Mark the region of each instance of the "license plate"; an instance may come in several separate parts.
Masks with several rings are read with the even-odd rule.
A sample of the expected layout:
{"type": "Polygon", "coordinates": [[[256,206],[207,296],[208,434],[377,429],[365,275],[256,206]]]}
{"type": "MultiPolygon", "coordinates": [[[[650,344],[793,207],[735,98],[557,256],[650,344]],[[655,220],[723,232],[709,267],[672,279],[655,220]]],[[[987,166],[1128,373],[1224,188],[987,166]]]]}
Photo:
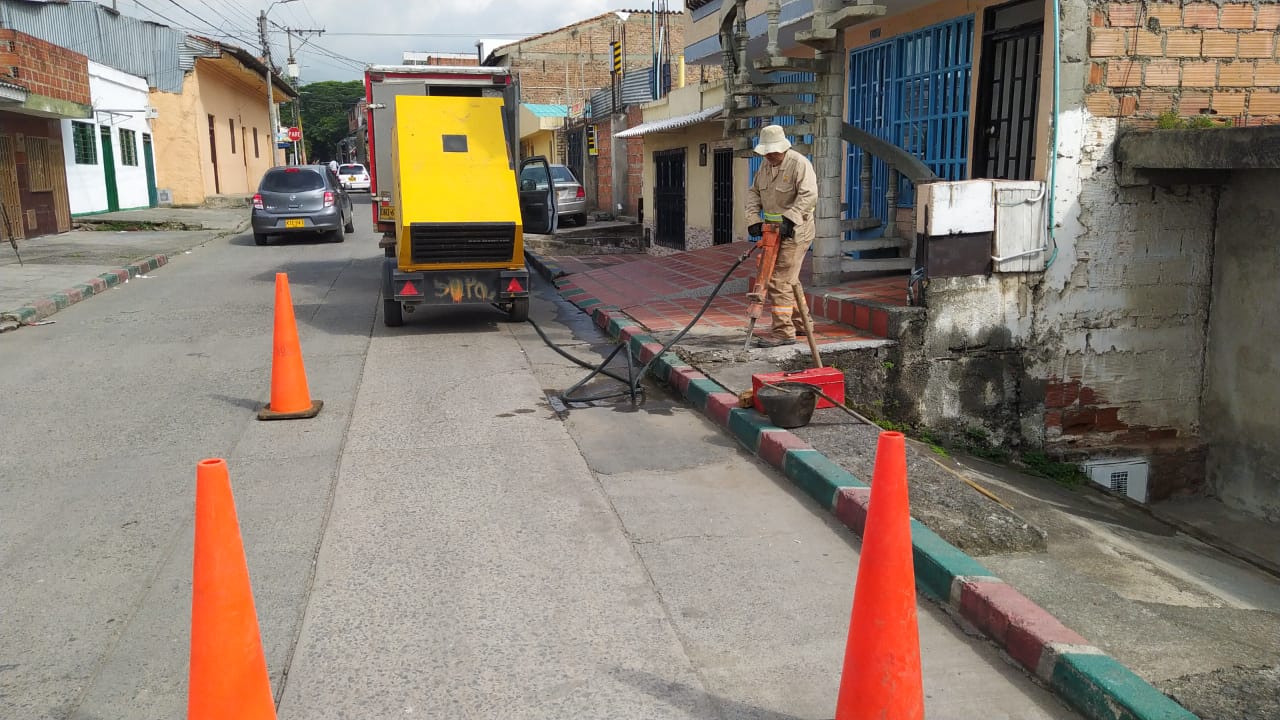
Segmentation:
{"type": "Polygon", "coordinates": [[[379,220],[395,220],[395,210],[393,206],[385,205],[379,207],[379,220]]]}
{"type": "Polygon", "coordinates": [[[350,181],[356,181],[357,178],[354,176],[349,176],[348,179],[350,181]]]}
{"type": "Polygon", "coordinates": [[[300,228],[305,227],[305,219],[285,219],[285,228],[300,228]]]}

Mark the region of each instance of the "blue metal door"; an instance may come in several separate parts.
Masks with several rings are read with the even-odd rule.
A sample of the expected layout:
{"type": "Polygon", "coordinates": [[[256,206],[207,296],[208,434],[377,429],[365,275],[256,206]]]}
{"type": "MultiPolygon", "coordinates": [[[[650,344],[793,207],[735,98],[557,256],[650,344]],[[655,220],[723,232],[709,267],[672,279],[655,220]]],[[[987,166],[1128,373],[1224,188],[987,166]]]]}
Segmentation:
{"type": "MultiPolygon", "coordinates": [[[[849,69],[849,123],[915,154],[942,179],[961,180],[967,176],[969,116],[974,17],[968,15],[852,51],[849,69]]],[[[849,217],[856,217],[862,202],[861,174],[863,150],[850,145],[848,155],[846,200],[849,204],[849,217]]],[[[885,220],[889,214],[885,197],[888,181],[888,167],[878,159],[873,159],[870,205],[875,216],[885,220]]],[[[898,207],[912,207],[915,190],[904,177],[898,190],[898,207]]]]}

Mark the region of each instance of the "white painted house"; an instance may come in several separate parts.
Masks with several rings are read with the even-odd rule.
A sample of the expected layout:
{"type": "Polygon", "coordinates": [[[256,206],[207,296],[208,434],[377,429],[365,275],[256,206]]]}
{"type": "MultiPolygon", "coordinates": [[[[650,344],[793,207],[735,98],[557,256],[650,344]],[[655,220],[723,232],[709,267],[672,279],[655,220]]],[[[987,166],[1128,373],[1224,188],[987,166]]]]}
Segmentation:
{"type": "Polygon", "coordinates": [[[81,120],[63,120],[62,125],[71,214],[76,215],[155,206],[156,201],[154,152],[148,112],[149,104],[149,87],[146,80],[89,60],[88,64],[94,117],[81,120]]]}

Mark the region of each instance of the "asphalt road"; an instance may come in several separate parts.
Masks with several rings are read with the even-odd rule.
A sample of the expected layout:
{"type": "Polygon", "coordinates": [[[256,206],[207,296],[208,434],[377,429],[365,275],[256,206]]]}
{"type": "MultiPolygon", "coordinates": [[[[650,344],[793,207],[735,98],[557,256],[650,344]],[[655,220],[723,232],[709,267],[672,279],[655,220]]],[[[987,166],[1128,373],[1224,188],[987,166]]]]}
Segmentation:
{"type": "MultiPolygon", "coordinates": [[[[702,417],[655,388],[645,406],[613,405],[554,413],[546,394],[570,385],[585,372],[550,352],[527,325],[511,325],[490,308],[409,314],[405,328],[385,329],[377,316],[380,254],[361,206],[358,232],[341,245],[306,242],[259,248],[246,236],[218,240],[145,279],[62,311],[57,323],[0,337],[0,419],[0,717],[27,720],[139,720],[185,716],[195,463],[206,456],[229,460],[267,658],[282,720],[333,718],[820,718],[832,716],[858,551],[851,536],[702,417]],[[262,423],[254,415],[269,394],[274,273],[288,272],[312,396],[326,403],[314,420],[262,423]]],[[[1067,718],[1075,716],[981,641],[970,638],[927,603],[920,617],[929,718],[1067,718]]],[[[590,357],[601,339],[584,319],[544,293],[534,315],[554,337],[590,357]]]]}

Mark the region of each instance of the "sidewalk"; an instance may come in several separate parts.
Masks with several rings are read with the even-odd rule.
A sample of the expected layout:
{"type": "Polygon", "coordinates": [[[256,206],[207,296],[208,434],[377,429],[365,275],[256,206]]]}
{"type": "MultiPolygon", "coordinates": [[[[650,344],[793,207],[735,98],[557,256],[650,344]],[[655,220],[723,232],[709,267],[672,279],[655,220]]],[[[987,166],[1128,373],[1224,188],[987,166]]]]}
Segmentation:
{"type": "MultiPolygon", "coordinates": [[[[1087,488],[1067,487],[982,462],[944,457],[925,444],[911,443],[908,462],[916,533],[917,583],[922,593],[943,605],[963,626],[977,628],[1021,666],[1090,718],[1203,718],[1207,720],[1280,716],[1280,580],[1202,542],[1148,512],[1087,488]]],[[[810,426],[791,431],[776,428],[755,411],[738,408],[736,393],[750,388],[750,374],[808,365],[805,345],[769,350],[743,350],[746,280],[754,268],[754,258],[736,271],[704,318],[676,349],[655,361],[653,371],[720,424],[747,449],[779,469],[859,535],[868,491],[860,478],[869,478],[879,428],[861,425],[836,409],[819,410],[810,426]]],[[[610,335],[627,342],[645,362],[692,317],[714,285],[747,246],[736,244],[660,258],[631,256],[612,263],[599,258],[530,258],[531,264],[610,335]]],[[[835,288],[808,289],[809,301],[821,323],[817,338],[823,357],[837,357],[853,382],[923,309],[905,307],[905,275],[858,281],[835,288]]]]}
{"type": "Polygon", "coordinates": [[[195,230],[81,230],[18,241],[17,253],[6,243],[0,243],[0,333],[42,320],[75,303],[122,285],[161,267],[176,256],[188,253],[206,242],[243,231],[249,220],[244,209],[195,209],[157,208],[105,214],[75,219],[73,223],[96,225],[100,227],[189,227],[195,230]]]}

